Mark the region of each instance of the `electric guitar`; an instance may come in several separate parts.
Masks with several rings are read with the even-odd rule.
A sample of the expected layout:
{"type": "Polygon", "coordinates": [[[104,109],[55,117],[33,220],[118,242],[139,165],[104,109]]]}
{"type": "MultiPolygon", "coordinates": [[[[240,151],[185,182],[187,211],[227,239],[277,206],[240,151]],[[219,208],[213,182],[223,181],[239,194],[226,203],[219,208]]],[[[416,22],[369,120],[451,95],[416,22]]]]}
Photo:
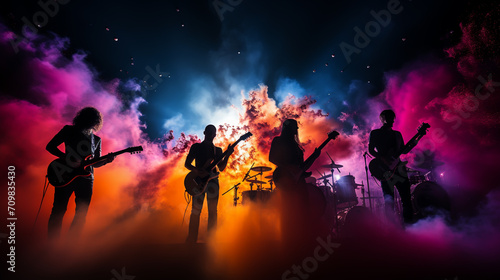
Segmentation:
{"type": "MultiPolygon", "coordinates": [[[[203,193],[206,189],[209,181],[218,177],[219,173],[216,169],[216,167],[229,152],[229,147],[221,156],[215,159],[211,162],[207,162],[203,168],[204,170],[208,172],[208,175],[201,177],[198,174],[198,172],[192,171],[187,174],[185,178],[184,183],[185,189],[187,193],[193,196],[196,196],[203,193]]],[[[231,148],[233,148],[241,141],[248,139],[253,133],[249,132],[240,137],[236,142],[230,145],[231,148]]]]}
{"type": "MultiPolygon", "coordinates": [[[[312,165],[317,158],[313,153],[305,160],[302,167],[298,167],[293,170],[287,167],[287,170],[282,169],[284,168],[277,167],[273,174],[273,178],[278,188],[279,187],[279,183],[285,176],[291,179],[293,183],[297,183],[301,180],[311,176],[312,172],[306,172],[312,165]]],[[[328,138],[314,151],[320,151],[328,144],[330,140],[336,139],[340,134],[336,131],[332,131],[328,134],[328,138]]],[[[291,182],[290,181],[285,179],[285,181],[291,182]]]]}
{"type": "Polygon", "coordinates": [[[404,152],[402,151],[408,152],[415,147],[418,142],[427,132],[427,130],[431,126],[427,123],[423,123],[419,126],[418,131],[414,137],[397,153],[391,157],[378,157],[371,160],[369,164],[369,168],[371,175],[380,181],[389,180],[401,166],[404,166],[409,162],[405,161],[400,161],[399,156],[404,152]]]}
{"type": "Polygon", "coordinates": [[[107,155],[95,158],[92,158],[92,155],[87,156],[84,161],[80,162],[68,162],[70,161],[62,158],[60,158],[52,161],[49,165],[47,171],[47,176],[49,183],[55,187],[63,187],[67,185],[71,182],[78,177],[87,177],[91,175],[91,170],[90,172],[89,167],[93,165],[107,160],[111,157],[115,157],[119,155],[127,152],[132,154],[141,152],[143,150],[142,146],[134,146],[136,147],[131,147],[112,153],[107,154],[107,155]]]}

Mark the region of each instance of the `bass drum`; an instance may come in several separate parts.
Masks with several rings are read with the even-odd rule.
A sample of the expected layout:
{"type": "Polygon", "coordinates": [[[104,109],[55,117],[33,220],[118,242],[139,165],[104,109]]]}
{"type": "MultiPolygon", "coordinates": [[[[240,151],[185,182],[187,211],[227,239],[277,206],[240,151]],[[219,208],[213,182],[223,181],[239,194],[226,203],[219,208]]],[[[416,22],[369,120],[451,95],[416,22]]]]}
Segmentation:
{"type": "Polygon", "coordinates": [[[352,237],[359,236],[363,235],[366,230],[372,227],[376,226],[376,220],[371,212],[368,208],[360,206],[355,206],[353,207],[340,210],[337,214],[337,218],[339,233],[338,231],[339,236],[344,238],[348,237],[352,237]]]}
{"type": "Polygon", "coordinates": [[[313,219],[320,218],[324,215],[327,203],[325,196],[321,190],[320,188],[313,184],[307,183],[305,185],[307,189],[308,197],[309,213],[313,219]]]}
{"type": "Polygon", "coordinates": [[[450,214],[451,206],[450,198],[446,190],[436,183],[430,181],[426,181],[421,183],[416,186],[412,194],[413,205],[417,219],[419,219],[436,216],[437,215],[443,215],[447,218],[450,214]]]}
{"type": "Polygon", "coordinates": [[[242,206],[251,202],[258,203],[265,203],[269,200],[271,196],[271,192],[266,190],[250,190],[246,191],[242,191],[242,206]]]}
{"type": "Polygon", "coordinates": [[[337,204],[337,208],[341,209],[342,208],[346,208],[354,206],[358,204],[358,199],[355,191],[356,189],[355,177],[351,175],[346,175],[337,180],[336,187],[337,204]]]}

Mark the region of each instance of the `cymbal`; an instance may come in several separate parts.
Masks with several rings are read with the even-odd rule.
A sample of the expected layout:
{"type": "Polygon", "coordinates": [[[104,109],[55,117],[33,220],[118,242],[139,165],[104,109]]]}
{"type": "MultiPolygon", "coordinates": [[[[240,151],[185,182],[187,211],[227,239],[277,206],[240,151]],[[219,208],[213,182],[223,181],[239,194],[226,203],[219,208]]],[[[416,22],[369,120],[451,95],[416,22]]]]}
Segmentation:
{"type": "Polygon", "coordinates": [[[359,198],[362,199],[371,199],[369,198],[373,199],[377,199],[382,198],[384,197],[363,197],[365,198],[361,197],[359,198]]]}
{"type": "Polygon", "coordinates": [[[328,165],[323,165],[320,167],[332,169],[337,168],[342,168],[343,166],[344,165],[336,164],[326,164],[328,165]]]}
{"type": "Polygon", "coordinates": [[[271,171],[272,169],[272,168],[264,166],[256,166],[258,167],[253,167],[251,170],[258,172],[264,172],[271,171]]]}
{"type": "Polygon", "coordinates": [[[273,175],[269,175],[267,176],[263,177],[266,179],[273,179],[273,175]]]}
{"type": "Polygon", "coordinates": [[[266,184],[268,183],[263,181],[257,180],[249,180],[247,179],[246,181],[251,183],[262,184],[266,184]]]}

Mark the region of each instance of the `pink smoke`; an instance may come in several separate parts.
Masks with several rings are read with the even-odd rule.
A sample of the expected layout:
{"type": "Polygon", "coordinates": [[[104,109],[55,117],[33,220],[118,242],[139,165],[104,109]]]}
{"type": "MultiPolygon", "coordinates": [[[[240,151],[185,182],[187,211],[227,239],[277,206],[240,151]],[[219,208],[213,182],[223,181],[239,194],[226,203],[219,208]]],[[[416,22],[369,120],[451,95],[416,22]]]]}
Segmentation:
{"type": "MultiPolygon", "coordinates": [[[[132,240],[142,244],[150,242],[181,242],[186,230],[180,226],[184,209],[182,182],[185,171],[182,166],[185,154],[192,143],[200,141],[196,136],[183,134],[176,140],[171,132],[159,143],[150,142],[143,133],[138,106],[145,101],[137,97],[129,106],[124,104],[117,89],[120,81],[99,82],[96,73],[86,64],[84,55],[76,54],[69,59],[62,57],[61,52],[68,43],[65,39],[42,39],[43,45],[32,42],[20,45],[22,51],[16,56],[8,43],[13,34],[2,27],[0,53],[8,59],[0,60],[0,68],[7,69],[15,63],[18,68],[1,90],[0,118],[3,129],[0,148],[4,171],[10,164],[16,167],[18,217],[25,221],[19,225],[20,238],[27,240],[40,198],[46,165],[54,158],[45,151],[45,145],[62,126],[69,123],[77,110],[85,106],[95,106],[105,115],[105,124],[99,134],[103,139],[105,153],[141,144],[145,150],[141,155],[122,155],[111,165],[98,170],[91,212],[88,220],[93,236],[105,236],[101,241],[95,241],[90,251],[95,254],[107,244],[109,251],[132,240]],[[142,231],[144,227],[150,228],[147,235],[142,231]]],[[[378,115],[382,109],[393,108],[397,113],[396,127],[407,141],[413,136],[421,122],[431,123],[431,129],[408,159],[414,167],[425,167],[427,158],[444,164],[437,167],[437,174],[443,174],[439,181],[454,199],[456,206],[476,215],[460,218],[452,227],[439,219],[422,221],[405,232],[380,224],[364,223],[358,232],[361,242],[392,249],[397,253],[407,250],[415,255],[415,262],[426,258],[428,248],[434,249],[433,261],[439,262],[440,258],[450,258],[458,252],[475,257],[474,264],[483,262],[494,263],[500,249],[498,215],[499,200],[496,165],[500,151],[496,146],[499,138],[498,92],[498,36],[490,23],[498,18],[498,9],[462,25],[463,38],[461,43],[447,50],[452,60],[438,63],[431,57],[409,64],[401,70],[387,73],[387,88],[380,96],[368,101],[372,106],[369,112],[356,112],[369,125],[354,129],[352,134],[344,134],[325,148],[337,162],[344,165],[343,176],[350,172],[360,181],[365,178],[363,156],[366,149],[369,131],[378,126],[378,115]]],[[[325,138],[328,131],[339,128],[338,122],[328,118],[319,110],[313,110],[314,98],[289,100],[279,107],[267,95],[267,87],[253,90],[242,102],[241,127],[219,126],[221,146],[233,141],[244,131],[251,130],[256,135],[247,146],[238,147],[234,162],[229,163],[233,172],[227,174],[228,182],[235,181],[254,159],[265,165],[270,140],[279,133],[279,125],[284,118],[293,117],[302,121],[301,139],[308,155],[325,138]]],[[[38,242],[43,238],[53,193],[50,188],[32,242],[38,242]]],[[[244,221],[226,220],[226,228],[248,228],[244,221]]],[[[323,155],[313,168],[329,163],[329,159],[323,155]]],[[[343,115],[339,122],[349,121],[349,115],[343,115]]],[[[458,258],[460,263],[467,262],[469,257],[458,258]]],[[[373,192],[381,191],[372,183],[373,192]]]]}

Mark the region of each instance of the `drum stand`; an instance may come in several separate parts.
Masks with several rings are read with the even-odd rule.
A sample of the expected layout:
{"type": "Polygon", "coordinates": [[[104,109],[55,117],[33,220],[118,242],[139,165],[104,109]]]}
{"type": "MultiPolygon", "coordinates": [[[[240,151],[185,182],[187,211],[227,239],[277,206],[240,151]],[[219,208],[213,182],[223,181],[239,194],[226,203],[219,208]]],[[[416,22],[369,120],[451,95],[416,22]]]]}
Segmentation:
{"type": "MultiPolygon", "coordinates": [[[[237,192],[239,188],[238,186],[242,183],[241,182],[235,185],[231,188],[222,194],[222,196],[224,195],[233,189],[234,189],[234,197],[233,199],[235,208],[237,205],[237,201],[238,203],[239,198],[237,194],[237,192]]],[[[248,176],[250,171],[254,164],[254,162],[244,177],[242,181],[243,183],[248,176]]]]}
{"type": "MultiPolygon", "coordinates": [[[[334,174],[334,170],[336,169],[332,166],[335,166],[335,163],[330,155],[326,152],[331,161],[331,166],[332,164],[331,170],[332,186],[334,205],[335,221],[335,225],[336,235],[339,235],[339,225],[338,221],[337,204],[337,185],[335,181],[334,174]]],[[[335,168],[337,169],[339,173],[341,173],[339,168],[335,168]]]]}
{"type": "MultiPolygon", "coordinates": [[[[367,192],[369,200],[370,211],[372,211],[372,200],[369,186],[369,182],[368,169],[367,161],[366,157],[368,156],[371,157],[366,151],[363,156],[364,157],[365,169],[366,176],[367,180],[367,192]]],[[[364,187],[362,188],[363,198],[364,198],[364,187]]],[[[363,206],[365,206],[365,199],[364,199],[363,200],[363,206]]]]}
{"type": "Polygon", "coordinates": [[[235,208],[237,205],[237,201],[238,203],[239,198],[237,194],[237,192],[239,188],[238,186],[242,183],[239,183],[235,185],[231,188],[222,194],[222,196],[224,195],[233,189],[234,189],[234,197],[233,199],[235,208]]]}
{"type": "MultiPolygon", "coordinates": [[[[337,185],[334,179],[334,168],[331,168],[332,185],[333,199],[333,208],[335,215],[335,224],[336,234],[338,238],[339,232],[338,214],[337,212],[337,185]]],[[[332,164],[334,163],[332,159],[332,164]]],[[[339,172],[340,174],[340,169],[339,172]]]]}

